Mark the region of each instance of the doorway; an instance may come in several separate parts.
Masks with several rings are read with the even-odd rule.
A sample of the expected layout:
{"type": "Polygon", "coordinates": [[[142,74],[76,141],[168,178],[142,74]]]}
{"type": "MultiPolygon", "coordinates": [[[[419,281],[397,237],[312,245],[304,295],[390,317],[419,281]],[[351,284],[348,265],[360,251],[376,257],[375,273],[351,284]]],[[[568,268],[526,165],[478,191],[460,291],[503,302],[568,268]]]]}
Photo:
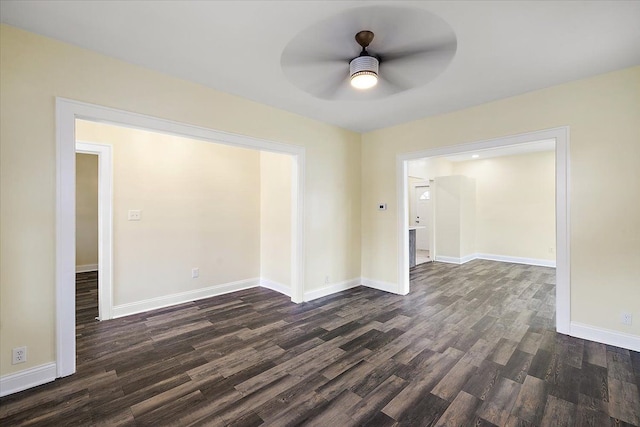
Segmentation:
{"type": "MultiPolygon", "coordinates": [[[[398,250],[399,294],[408,294],[410,289],[409,270],[409,239],[407,231],[409,224],[408,210],[409,206],[408,175],[410,161],[418,159],[444,156],[502,147],[515,146],[545,140],[553,140],[555,144],[555,195],[556,249],[556,330],[561,333],[570,333],[570,299],[569,236],[568,161],[569,131],[568,127],[561,127],[552,129],[459,145],[397,155],[398,235],[398,250]]],[[[439,202],[436,197],[435,204],[439,202]]]]}
{"type": "Polygon", "coordinates": [[[98,156],[90,154],[76,153],[76,324],[82,324],[94,321],[99,318],[98,313],[98,208],[98,156]]]}
{"type": "Polygon", "coordinates": [[[433,214],[431,196],[432,192],[430,182],[422,182],[414,184],[413,192],[414,210],[413,208],[414,216],[412,225],[416,227],[416,265],[431,261],[433,252],[431,248],[433,240],[433,214]]]}
{"type": "Polygon", "coordinates": [[[98,320],[111,319],[112,297],[111,287],[112,273],[112,187],[112,162],[111,145],[101,144],[79,141],[75,143],[75,155],[82,155],[95,156],[97,160],[97,238],[96,246],[97,252],[97,263],[95,267],[97,284],[98,314],[98,320]]]}
{"type": "MultiPolygon", "coordinates": [[[[300,146],[285,144],[208,129],[114,109],[61,98],[56,98],[57,155],[56,206],[56,359],[57,378],[75,374],[76,343],[75,338],[75,219],[74,211],[75,199],[75,155],[76,151],[75,130],[76,119],[112,124],[118,126],[142,129],[214,143],[289,155],[292,159],[291,184],[291,300],[297,304],[303,301],[303,237],[304,229],[303,198],[305,158],[305,149],[300,146]]],[[[108,224],[112,215],[104,215],[101,230],[108,224]]],[[[104,276],[107,272],[101,259],[99,270],[104,276]]],[[[109,255],[109,251],[103,251],[103,256],[109,255]]]]}

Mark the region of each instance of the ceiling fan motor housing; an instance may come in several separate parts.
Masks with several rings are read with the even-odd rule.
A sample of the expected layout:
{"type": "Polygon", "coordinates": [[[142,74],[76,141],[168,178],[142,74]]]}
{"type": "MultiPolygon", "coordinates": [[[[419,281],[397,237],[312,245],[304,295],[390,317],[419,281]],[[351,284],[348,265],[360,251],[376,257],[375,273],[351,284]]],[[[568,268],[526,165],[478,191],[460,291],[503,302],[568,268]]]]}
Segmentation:
{"type": "Polygon", "coordinates": [[[351,78],[352,78],[358,75],[367,74],[371,74],[377,76],[379,68],[379,63],[378,59],[373,56],[367,55],[355,57],[350,63],[350,74],[351,78]]]}

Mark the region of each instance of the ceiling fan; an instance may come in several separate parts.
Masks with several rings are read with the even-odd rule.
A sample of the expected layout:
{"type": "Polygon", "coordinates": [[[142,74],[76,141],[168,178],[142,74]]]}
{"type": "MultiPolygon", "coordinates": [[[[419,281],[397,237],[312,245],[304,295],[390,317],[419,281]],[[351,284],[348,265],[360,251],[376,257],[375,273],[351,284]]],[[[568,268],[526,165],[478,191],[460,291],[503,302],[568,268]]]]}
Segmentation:
{"type": "Polygon", "coordinates": [[[287,45],[281,57],[281,65],[286,76],[294,85],[316,97],[331,100],[368,100],[382,98],[422,86],[444,71],[454,57],[457,47],[457,40],[450,26],[438,17],[422,9],[416,8],[379,7],[354,8],[317,24],[302,32],[287,45]],[[356,43],[350,42],[354,34],[356,43]]]}

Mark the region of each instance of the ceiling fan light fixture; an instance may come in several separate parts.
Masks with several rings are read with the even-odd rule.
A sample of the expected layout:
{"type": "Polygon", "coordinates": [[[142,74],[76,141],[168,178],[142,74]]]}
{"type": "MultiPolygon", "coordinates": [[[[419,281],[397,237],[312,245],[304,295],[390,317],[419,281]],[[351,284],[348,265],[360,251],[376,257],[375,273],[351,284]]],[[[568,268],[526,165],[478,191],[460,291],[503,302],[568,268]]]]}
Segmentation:
{"type": "Polygon", "coordinates": [[[378,77],[375,73],[367,71],[361,71],[351,76],[351,84],[354,88],[359,89],[367,89],[371,88],[377,84],[378,77]]]}
{"type": "Polygon", "coordinates": [[[368,89],[376,85],[378,80],[379,61],[375,57],[368,55],[362,55],[355,58],[350,62],[350,82],[353,87],[359,89],[368,89]]]}

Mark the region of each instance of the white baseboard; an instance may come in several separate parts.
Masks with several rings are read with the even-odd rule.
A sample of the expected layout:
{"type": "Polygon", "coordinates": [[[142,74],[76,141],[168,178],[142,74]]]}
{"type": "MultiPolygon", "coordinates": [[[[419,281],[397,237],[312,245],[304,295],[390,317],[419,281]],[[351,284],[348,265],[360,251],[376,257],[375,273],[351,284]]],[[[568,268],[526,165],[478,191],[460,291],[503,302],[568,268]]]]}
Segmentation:
{"type": "Polygon", "coordinates": [[[475,254],[469,254],[464,256],[460,258],[460,264],[464,264],[466,263],[474,260],[477,259],[477,254],[473,253],[475,254]]]}
{"type": "Polygon", "coordinates": [[[549,260],[529,258],[509,256],[490,254],[479,253],[475,255],[477,259],[497,261],[504,262],[530,265],[556,268],[556,260],[549,260]]]}
{"type": "Polygon", "coordinates": [[[395,283],[380,281],[363,277],[361,279],[361,283],[363,286],[383,291],[391,293],[398,294],[398,285],[395,283]]]}
{"type": "Polygon", "coordinates": [[[556,260],[549,260],[529,258],[481,253],[475,253],[459,258],[455,257],[443,256],[436,255],[435,261],[460,265],[473,260],[477,259],[494,261],[530,265],[556,268],[556,260]]]}
{"type": "Polygon", "coordinates": [[[57,372],[56,364],[52,362],[0,377],[0,397],[15,393],[50,382],[55,381],[57,372]]]}
{"type": "Polygon", "coordinates": [[[444,256],[437,255],[434,261],[447,263],[460,265],[475,259],[475,254],[471,255],[470,255],[460,258],[456,257],[444,256]]]}
{"type": "Polygon", "coordinates": [[[454,264],[458,264],[460,263],[460,259],[458,258],[445,256],[437,255],[436,256],[434,260],[437,262],[449,263],[454,264]]]}
{"type": "Polygon", "coordinates": [[[253,278],[244,280],[222,284],[185,292],[158,297],[136,302],[114,306],[112,312],[113,318],[117,318],[179,304],[216,296],[250,288],[260,286],[260,278],[253,278]]]}
{"type": "Polygon", "coordinates": [[[88,264],[84,265],[77,265],[76,268],[76,273],[82,273],[87,272],[98,271],[98,267],[99,268],[98,264],[88,264]]]}
{"type": "Polygon", "coordinates": [[[273,281],[269,279],[264,278],[260,278],[260,286],[266,288],[273,290],[287,296],[291,297],[291,288],[288,286],[278,282],[273,281]]]}
{"type": "Polygon", "coordinates": [[[592,326],[576,322],[571,322],[569,335],[576,337],[631,350],[638,352],[640,352],[640,336],[625,333],[592,326]]]}
{"type": "Polygon", "coordinates": [[[331,285],[320,289],[307,292],[304,293],[303,300],[306,302],[333,294],[339,292],[350,289],[355,287],[360,286],[361,282],[360,278],[353,279],[337,283],[331,285]]]}

